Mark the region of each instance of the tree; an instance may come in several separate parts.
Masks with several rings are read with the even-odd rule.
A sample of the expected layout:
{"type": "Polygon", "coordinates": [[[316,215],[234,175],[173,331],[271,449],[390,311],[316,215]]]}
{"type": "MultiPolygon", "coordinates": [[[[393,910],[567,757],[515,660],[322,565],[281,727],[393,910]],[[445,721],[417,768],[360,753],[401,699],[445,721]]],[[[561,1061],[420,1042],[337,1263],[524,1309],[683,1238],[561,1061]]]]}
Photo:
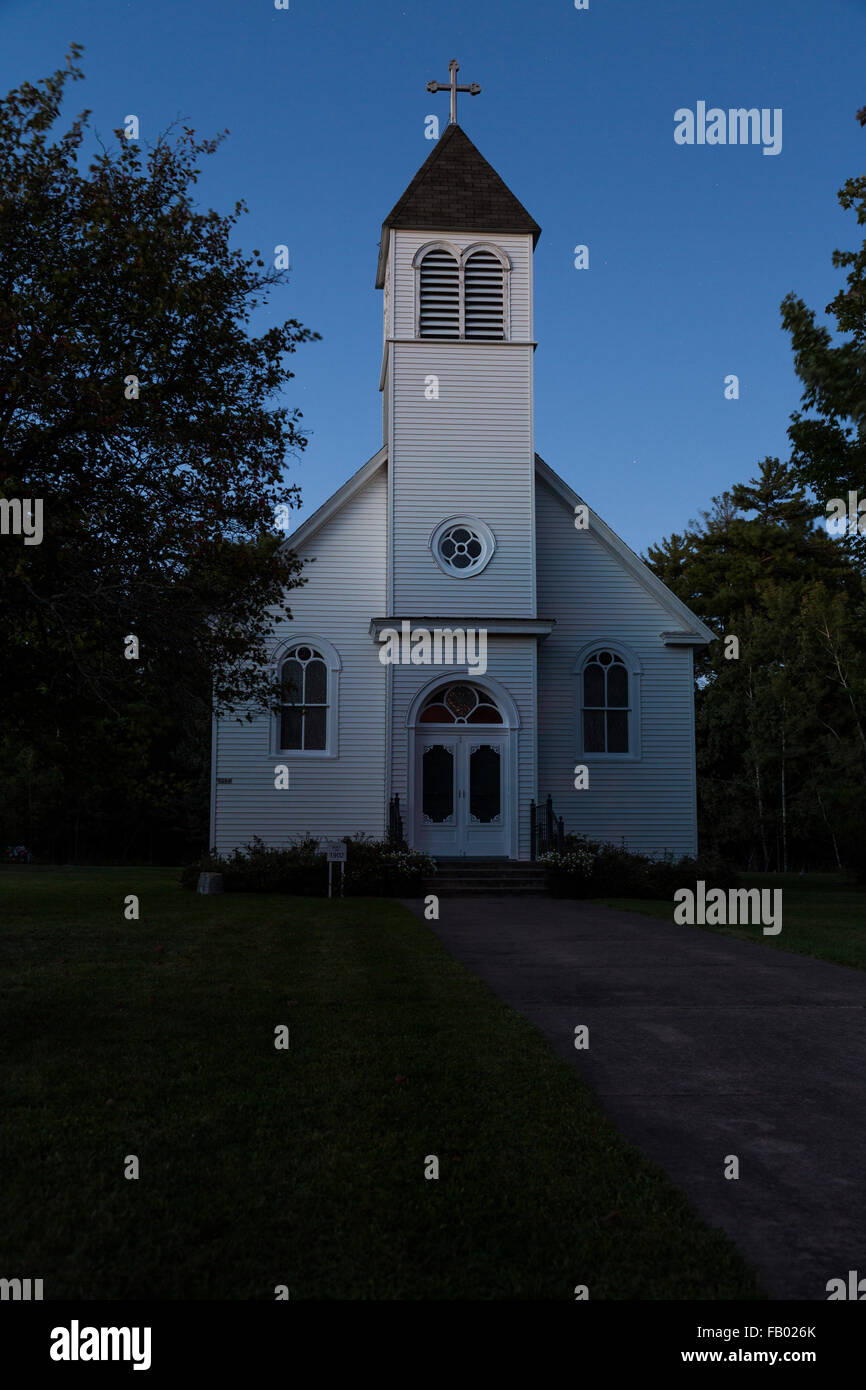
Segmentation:
{"type": "Polygon", "coordinates": [[[48,737],[65,746],[96,716],[123,719],[135,708],[162,712],[181,697],[234,710],[265,704],[276,694],[265,656],[275,614],[285,611],[285,591],[300,582],[300,564],[283,543],[277,518],[297,503],[298,489],[284,480],[286,456],[306,446],[300,413],[276,402],[293,375],[285,362],[298,345],[318,337],[292,318],[250,337],[249,316],[284,278],[254,251],[247,256],[229,244],[245,205],[239,200],[229,214],[197,210],[192,199],[200,156],[213,154],[223,137],[201,141],[185,126],[178,138],[160,137],[146,154],[119,129],[111,149],[102,146],[84,173],[78,168],[90,112],[84,111],[60,138],[51,138],[68,82],[80,79],[80,46],[73,45],[64,67],[36,85],[25,82],[0,103],[0,497],[42,500],[44,539],[36,546],[8,534],[0,542],[0,663],[9,674],[0,695],[5,724],[39,748],[48,737]],[[131,634],[138,640],[139,659],[126,659],[131,634]]]}
{"type": "Polygon", "coordinates": [[[866,803],[863,790],[866,717],[866,605],[862,578],[843,548],[813,524],[811,506],[793,470],[775,458],[765,458],[757,476],[721,495],[698,522],[649,551],[648,562],[661,579],[721,636],[737,636],[739,656],[728,660],[721,639],[696,654],[696,731],[701,841],[748,867],[784,869],[797,863],[826,867],[855,860],[866,803]]]}
{"type": "MultiPolygon", "coordinates": [[[[861,499],[866,495],[866,240],[857,251],[833,251],[832,265],[848,270],[846,284],[824,310],[835,319],[838,333],[851,336],[835,345],[827,328],[818,324],[814,313],[793,291],[781,302],[782,325],[790,335],[795,357],[795,369],[804,386],[800,404],[815,414],[793,413],[788,433],[793,445],[792,463],[803,483],[815,491],[823,511],[830,498],[847,499],[848,490],[856,491],[861,499]]],[[[858,226],[866,225],[866,174],[849,178],[837,194],[844,210],[856,209],[858,226]]],[[[847,543],[864,561],[866,557],[866,536],[858,531],[848,532],[847,543]]],[[[861,126],[866,126],[866,106],[856,114],[861,126]]]]}

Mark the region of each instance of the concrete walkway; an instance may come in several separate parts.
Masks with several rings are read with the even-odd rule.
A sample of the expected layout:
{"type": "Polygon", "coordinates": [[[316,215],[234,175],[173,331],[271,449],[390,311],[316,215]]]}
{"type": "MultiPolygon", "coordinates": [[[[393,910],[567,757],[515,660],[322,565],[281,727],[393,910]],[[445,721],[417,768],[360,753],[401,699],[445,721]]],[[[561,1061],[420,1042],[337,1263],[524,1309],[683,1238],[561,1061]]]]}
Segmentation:
{"type": "MultiPolygon", "coordinates": [[[[628,912],[607,910],[572,901],[497,898],[440,898],[441,921],[428,923],[455,957],[546,1034],[555,1052],[579,1068],[621,1133],[664,1168],[709,1223],[725,1230],[757,1269],[768,1292],[775,1298],[825,1300],[828,1279],[866,1276],[866,973],[628,912]],[[589,1051],[574,1050],[574,1028],[589,1026],[589,1051]],[[726,1155],[739,1156],[739,1180],[723,1178],[726,1155]]],[[[423,918],[422,902],[405,903],[423,918]]]]}

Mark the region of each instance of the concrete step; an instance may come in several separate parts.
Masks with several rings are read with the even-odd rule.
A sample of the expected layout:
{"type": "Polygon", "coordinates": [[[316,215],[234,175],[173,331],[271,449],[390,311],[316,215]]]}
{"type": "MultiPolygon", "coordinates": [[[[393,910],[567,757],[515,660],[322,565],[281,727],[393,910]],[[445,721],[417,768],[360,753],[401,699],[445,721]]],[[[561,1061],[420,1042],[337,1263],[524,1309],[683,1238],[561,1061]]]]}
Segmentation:
{"type": "Polygon", "coordinates": [[[520,878],[512,883],[478,883],[477,878],[426,878],[424,885],[428,892],[445,892],[446,888],[470,888],[475,892],[516,892],[522,888],[535,892],[548,892],[548,885],[540,878],[520,878]]]}
{"type": "Polygon", "coordinates": [[[440,877],[448,877],[456,874],[462,877],[506,881],[517,878],[529,877],[538,878],[546,877],[548,871],[542,868],[537,870],[529,868],[509,871],[495,870],[481,870],[465,869],[455,865],[439,866],[433,876],[440,877]]]}
{"type": "Polygon", "coordinates": [[[445,892],[446,888],[473,888],[478,892],[517,892],[518,888],[534,888],[540,892],[549,891],[545,878],[513,878],[505,883],[500,879],[497,884],[492,878],[488,881],[483,878],[425,878],[424,887],[431,892],[445,892]]]}
{"type": "Polygon", "coordinates": [[[442,854],[432,856],[437,863],[454,863],[480,865],[504,865],[524,863],[531,863],[531,860],[525,860],[513,859],[505,855],[490,856],[476,855],[449,855],[442,854]]]}
{"type": "Polygon", "coordinates": [[[548,891],[547,869],[530,861],[520,861],[504,859],[450,858],[436,859],[437,873],[424,879],[423,892],[445,897],[522,896],[546,896],[548,891]]]}
{"type": "Polygon", "coordinates": [[[548,892],[547,876],[543,872],[539,874],[517,873],[506,875],[461,874],[456,872],[438,874],[423,881],[423,891],[425,895],[478,897],[487,896],[546,896],[548,892]]]}
{"type": "Polygon", "coordinates": [[[516,873],[507,875],[462,873],[456,870],[441,872],[427,876],[427,881],[443,883],[455,881],[479,883],[498,883],[507,884],[547,882],[547,874],[516,873]]]}
{"type": "Polygon", "coordinates": [[[467,857],[440,857],[435,859],[435,863],[440,867],[468,869],[503,872],[516,871],[543,871],[544,866],[530,860],[490,859],[465,856],[467,857]]]}
{"type": "Polygon", "coordinates": [[[545,898],[549,896],[547,887],[542,885],[508,886],[469,885],[445,887],[438,885],[425,885],[422,891],[422,896],[434,895],[441,898],[454,897],[478,898],[489,897],[528,897],[545,898]]]}

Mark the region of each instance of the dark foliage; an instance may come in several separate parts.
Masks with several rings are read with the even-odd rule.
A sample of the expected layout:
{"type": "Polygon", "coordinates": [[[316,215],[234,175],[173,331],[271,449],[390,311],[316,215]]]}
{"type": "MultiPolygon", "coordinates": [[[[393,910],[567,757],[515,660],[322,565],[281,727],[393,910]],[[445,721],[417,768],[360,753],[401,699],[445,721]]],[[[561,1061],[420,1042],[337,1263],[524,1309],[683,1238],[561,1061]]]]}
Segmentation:
{"type": "Polygon", "coordinates": [[[670,856],[658,859],[628,851],[622,846],[567,834],[562,852],[546,856],[543,861],[548,868],[550,890],[553,896],[570,898],[619,897],[654,899],[672,899],[674,892],[681,888],[693,889],[700,878],[709,886],[726,889],[738,886],[738,879],[729,864],[713,854],[677,860],[670,856]]]}
{"type": "MultiPolygon", "coordinates": [[[[270,848],[257,836],[249,845],[224,858],[208,855],[185,867],[180,875],[184,888],[195,889],[200,871],[222,873],[226,892],[279,892],[302,896],[324,896],[327,892],[327,860],[316,839],[308,837],[286,848],[270,848]]],[[[421,853],[395,849],[385,841],[377,841],[358,835],[351,839],[346,837],[347,861],[342,872],[336,864],[333,871],[335,891],[339,891],[339,873],[344,872],[343,892],[347,896],[418,896],[423,880],[434,871],[433,861],[421,853]]]]}

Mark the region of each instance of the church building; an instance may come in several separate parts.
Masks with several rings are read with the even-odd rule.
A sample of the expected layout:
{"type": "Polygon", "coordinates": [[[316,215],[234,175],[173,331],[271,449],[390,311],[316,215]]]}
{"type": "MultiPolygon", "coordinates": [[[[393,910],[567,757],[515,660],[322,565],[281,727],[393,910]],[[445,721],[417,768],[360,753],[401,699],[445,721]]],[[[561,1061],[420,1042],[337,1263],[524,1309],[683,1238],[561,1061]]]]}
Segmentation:
{"type": "MultiPolygon", "coordinates": [[[[409,846],[443,858],[530,859],[538,845],[532,829],[538,807],[549,802],[566,830],[652,854],[692,855],[697,849],[692,650],[714,637],[535,450],[533,434],[533,254],[541,229],[456,122],[456,70],[452,64],[452,121],[383,223],[376,284],[383,291],[382,446],[285,541],[305,561],[306,584],[288,596],[293,617],[277,626],[272,657],[283,678],[283,706],[244,724],[231,717],[213,721],[211,843],[221,855],[260,837],[268,846],[284,846],[306,834],[332,839],[361,832],[378,839],[396,828],[409,846]]],[[[567,458],[560,463],[582,491],[593,482],[567,458]]]]}

